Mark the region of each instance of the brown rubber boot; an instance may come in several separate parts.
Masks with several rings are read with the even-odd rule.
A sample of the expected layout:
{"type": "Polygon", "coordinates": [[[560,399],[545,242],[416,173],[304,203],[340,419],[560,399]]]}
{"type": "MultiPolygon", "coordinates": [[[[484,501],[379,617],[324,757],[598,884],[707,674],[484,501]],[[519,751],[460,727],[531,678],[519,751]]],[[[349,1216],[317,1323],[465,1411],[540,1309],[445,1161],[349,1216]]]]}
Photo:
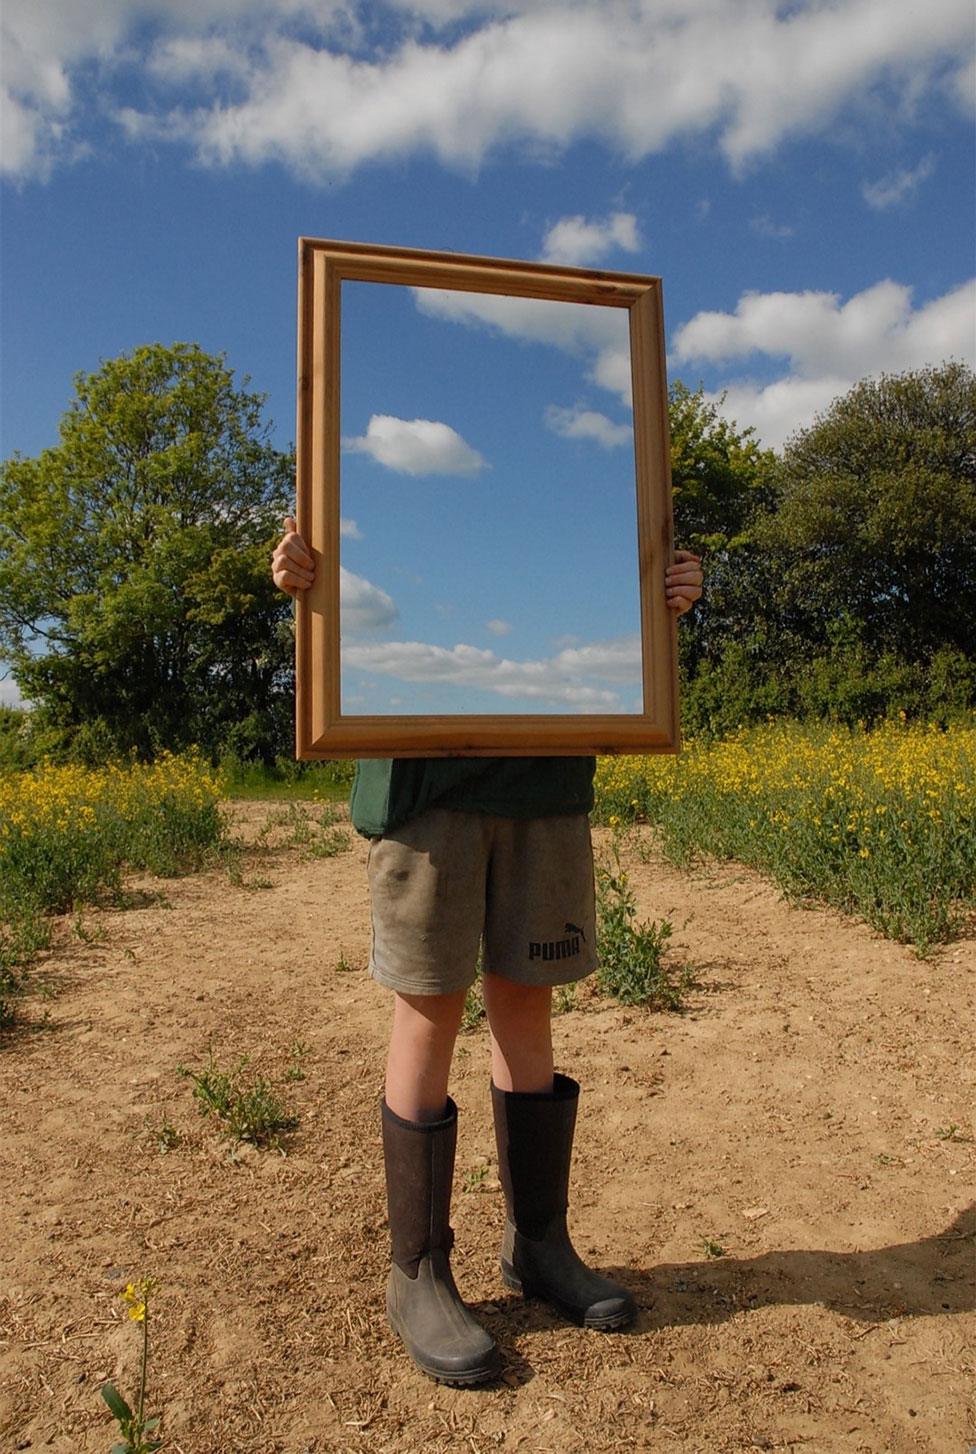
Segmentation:
{"type": "Polygon", "coordinates": [[[444,1119],[431,1123],[416,1123],[400,1118],[382,1102],[383,1140],[393,1259],[387,1287],[387,1309],[390,1322],[416,1364],[433,1379],[457,1386],[468,1386],[488,1381],[500,1373],[501,1363],[497,1347],[460,1298],[448,1261],[454,1238],[449,1219],[457,1130],[457,1107],[449,1098],[444,1119]]]}
{"type": "Polygon", "coordinates": [[[551,1093],[503,1092],[491,1084],[500,1177],[506,1200],[507,1218],[501,1246],[501,1266],[504,1283],[527,1297],[539,1297],[576,1323],[607,1331],[629,1325],[636,1313],[636,1304],[628,1290],[587,1268],[571,1244],[566,1225],[570,1165],[579,1091],[578,1082],[556,1073],[551,1093]]]}

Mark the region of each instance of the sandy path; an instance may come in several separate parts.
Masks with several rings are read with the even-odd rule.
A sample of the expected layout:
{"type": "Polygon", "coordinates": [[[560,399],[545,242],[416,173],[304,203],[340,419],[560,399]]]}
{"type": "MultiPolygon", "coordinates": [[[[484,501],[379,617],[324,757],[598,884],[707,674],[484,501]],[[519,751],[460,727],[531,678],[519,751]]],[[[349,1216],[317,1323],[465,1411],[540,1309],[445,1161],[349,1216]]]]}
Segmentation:
{"type": "MultiPolygon", "coordinates": [[[[250,861],[238,887],[221,870],[180,880],[132,882],[166,901],[85,914],[86,943],[64,919],[45,964],[54,992],[0,1051],[3,1238],[0,1247],[0,1449],[107,1454],[115,1431],[96,1391],[106,1375],[134,1390],[138,1337],[116,1294],[127,1279],[157,1276],[149,1405],[164,1412],[167,1448],[181,1454],[319,1454],[323,1451],[553,1451],[640,1449],[718,1453],[756,1449],[961,1454],[976,1440],[965,1400],[973,1382],[972,982],[976,942],[955,943],[927,963],[834,912],[791,908],[758,876],[735,867],[686,874],[626,852],[642,915],[674,920],[673,953],[695,967],[699,985],[686,1016],[643,1014],[588,995],[556,1021],[557,1063],[583,1083],[571,1222],[579,1250],[629,1284],[642,1307],[635,1331],[606,1337],[572,1327],[504,1290],[494,1261],[503,1208],[494,1172],[484,1028],[461,1039],[453,1090],[460,1107],[455,1270],[466,1296],[490,1324],[506,1355],[505,1382],[473,1393],[439,1387],[415,1371],[382,1321],[387,1239],[377,1113],[389,1000],[363,973],[369,939],[363,844],[358,839],[346,854],[318,861],[284,846],[250,861]],[[196,1111],[177,1065],[203,1066],[211,1044],[221,1066],[249,1053],[302,1120],[284,1155],[229,1147],[196,1111]],[[304,1080],[284,1080],[296,1041],[305,1043],[304,1080]],[[167,1119],[183,1139],[165,1154],[156,1143],[167,1119]]],[[[259,803],[230,808],[239,831],[251,834],[270,809],[259,803]]]]}

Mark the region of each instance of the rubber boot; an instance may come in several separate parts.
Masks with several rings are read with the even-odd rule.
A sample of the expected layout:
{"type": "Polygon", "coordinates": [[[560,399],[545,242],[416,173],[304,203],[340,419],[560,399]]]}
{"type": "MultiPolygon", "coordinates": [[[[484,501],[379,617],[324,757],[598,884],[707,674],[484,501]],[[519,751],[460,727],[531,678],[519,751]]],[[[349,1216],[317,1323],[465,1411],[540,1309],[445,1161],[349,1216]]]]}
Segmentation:
{"type": "Polygon", "coordinates": [[[387,1288],[387,1309],[390,1323],[416,1364],[432,1378],[457,1386],[468,1386],[488,1381],[500,1372],[501,1362],[495,1343],[462,1302],[448,1262],[454,1238],[449,1219],[457,1130],[457,1107],[449,1098],[444,1119],[431,1123],[414,1123],[401,1118],[382,1102],[383,1141],[393,1258],[387,1288]]]}
{"type": "Polygon", "coordinates": [[[504,1092],[491,1084],[500,1178],[506,1199],[507,1219],[501,1246],[501,1270],[506,1285],[528,1297],[539,1297],[575,1323],[605,1331],[625,1327],[636,1316],[636,1302],[626,1289],[586,1267],[571,1244],[566,1222],[570,1165],[580,1085],[565,1075],[555,1074],[552,1093],[504,1092]]]}

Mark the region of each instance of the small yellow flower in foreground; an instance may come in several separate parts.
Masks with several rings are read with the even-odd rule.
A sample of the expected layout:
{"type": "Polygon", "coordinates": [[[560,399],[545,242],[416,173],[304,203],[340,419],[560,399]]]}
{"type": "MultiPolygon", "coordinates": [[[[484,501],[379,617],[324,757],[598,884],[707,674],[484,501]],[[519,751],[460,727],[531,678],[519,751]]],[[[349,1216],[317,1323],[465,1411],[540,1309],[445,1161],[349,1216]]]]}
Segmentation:
{"type": "Polygon", "coordinates": [[[140,1322],[145,1322],[147,1302],[150,1296],[156,1289],[156,1283],[153,1278],[148,1277],[140,1280],[137,1284],[129,1283],[121,1296],[128,1307],[130,1320],[140,1322]]]}

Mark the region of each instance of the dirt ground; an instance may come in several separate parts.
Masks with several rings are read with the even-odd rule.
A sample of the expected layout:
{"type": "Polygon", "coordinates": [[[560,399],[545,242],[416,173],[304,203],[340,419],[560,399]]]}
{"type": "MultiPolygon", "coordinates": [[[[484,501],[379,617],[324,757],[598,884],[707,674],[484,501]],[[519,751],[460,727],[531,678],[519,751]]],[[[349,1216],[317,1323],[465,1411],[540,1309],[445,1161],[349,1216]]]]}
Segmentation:
{"type": "MultiPolygon", "coordinates": [[[[495,1169],[484,1026],[460,1039],[452,1090],[461,1110],[454,1216],[458,1284],[503,1348],[505,1379],[481,1391],[449,1390],[416,1372],[383,1320],[387,1235],[377,1112],[390,998],[365,975],[369,930],[363,842],[333,859],[307,859],[295,845],[248,856],[238,885],[222,869],[178,880],[131,879],[132,906],[85,912],[80,935],[67,915],[41,965],[51,993],[28,1001],[26,1021],[1,1050],[0,1449],[107,1454],[117,1431],[97,1391],[107,1377],[134,1396],[140,1335],[117,1295],[129,1279],[157,1277],[147,1408],[163,1413],[167,1449],[177,1454],[319,1454],[324,1451],[700,1451],[778,1450],[965,1453],[976,1440],[971,1406],[974,1335],[971,986],[976,940],[949,944],[927,963],[834,911],[789,907],[770,884],[736,865],[680,873],[632,844],[626,854],[642,917],[673,920],[672,954],[693,967],[698,984],[684,1016],[628,1010],[587,990],[555,1022],[557,1065],[583,1083],[570,1222],[580,1252],[632,1288],[642,1311],[633,1331],[607,1335],[576,1328],[504,1289],[495,1262],[503,1211],[495,1169]],[[283,1153],[230,1145],[198,1111],[178,1065],[202,1068],[211,1046],[221,1067],[249,1054],[301,1120],[283,1153]]],[[[229,807],[237,831],[250,839],[271,810],[255,802],[229,807]]]]}

